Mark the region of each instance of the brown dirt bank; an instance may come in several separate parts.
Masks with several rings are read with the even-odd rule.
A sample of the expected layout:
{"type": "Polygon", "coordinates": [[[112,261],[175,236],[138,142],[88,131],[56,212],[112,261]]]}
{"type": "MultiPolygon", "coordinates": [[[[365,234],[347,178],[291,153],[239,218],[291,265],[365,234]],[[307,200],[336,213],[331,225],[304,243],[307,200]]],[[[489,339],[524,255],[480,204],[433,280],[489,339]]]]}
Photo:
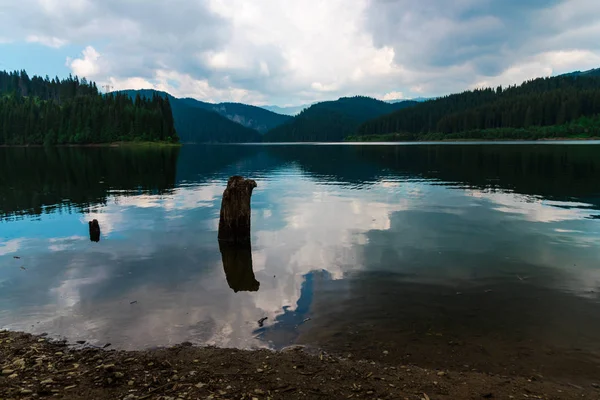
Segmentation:
{"type": "Polygon", "coordinates": [[[296,349],[276,353],[267,350],[251,351],[194,347],[184,344],[166,349],[142,351],[110,351],[84,346],[69,346],[64,342],[52,342],[44,338],[22,333],[0,332],[0,400],[46,398],[71,399],[170,399],[420,399],[580,399],[600,399],[600,386],[581,387],[547,381],[541,376],[528,378],[510,377],[473,372],[460,372],[425,369],[410,365],[389,365],[366,361],[351,361],[324,354],[311,355],[296,349]]]}

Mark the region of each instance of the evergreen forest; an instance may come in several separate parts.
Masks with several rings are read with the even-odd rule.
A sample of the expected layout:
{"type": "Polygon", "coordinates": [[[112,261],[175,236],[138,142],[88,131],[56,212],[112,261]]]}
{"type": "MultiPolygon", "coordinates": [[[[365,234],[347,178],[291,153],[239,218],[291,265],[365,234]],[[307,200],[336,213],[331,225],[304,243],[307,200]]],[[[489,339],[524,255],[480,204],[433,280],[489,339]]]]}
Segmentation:
{"type": "Polygon", "coordinates": [[[517,86],[477,89],[432,100],[370,120],[361,125],[351,140],[368,139],[372,136],[393,139],[394,134],[399,140],[415,140],[475,138],[484,139],[536,139],[546,137],[564,137],[597,133],[600,124],[596,115],[600,114],[600,77],[587,73],[579,73],[554,77],[534,79],[517,86]]]}
{"type": "Polygon", "coordinates": [[[303,142],[307,141],[320,142],[342,141],[346,137],[355,133],[360,124],[370,119],[402,109],[414,106],[417,102],[411,101],[404,101],[392,104],[364,96],[356,96],[352,97],[343,97],[335,101],[328,101],[315,104],[304,110],[288,122],[274,128],[265,134],[263,140],[267,142],[303,142]]]}
{"type": "Polygon", "coordinates": [[[92,144],[125,141],[178,142],[178,136],[175,130],[173,116],[168,98],[157,96],[146,98],[138,96],[134,99],[119,93],[104,95],[100,93],[95,83],[71,75],[65,79],[34,76],[30,78],[25,71],[8,72],[0,71],[0,145],[43,145],[92,144]]]}

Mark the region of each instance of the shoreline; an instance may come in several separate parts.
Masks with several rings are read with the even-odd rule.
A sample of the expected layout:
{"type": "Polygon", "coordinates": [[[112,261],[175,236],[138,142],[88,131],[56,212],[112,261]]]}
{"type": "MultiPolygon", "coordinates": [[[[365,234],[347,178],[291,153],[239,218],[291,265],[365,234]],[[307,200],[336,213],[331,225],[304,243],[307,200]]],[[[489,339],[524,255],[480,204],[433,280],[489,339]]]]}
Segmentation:
{"type": "Polygon", "coordinates": [[[108,143],[100,143],[78,144],[67,144],[47,146],[43,145],[36,144],[14,145],[0,145],[0,148],[78,148],[111,147],[115,148],[120,147],[180,147],[184,144],[179,143],[157,142],[112,142],[108,143]]]}
{"type": "Polygon", "coordinates": [[[437,143],[449,142],[447,143],[464,142],[487,142],[491,143],[514,142],[543,142],[566,141],[596,141],[600,140],[600,137],[591,137],[587,138],[575,137],[571,138],[566,137],[562,138],[552,138],[530,139],[451,139],[429,140],[408,140],[388,141],[364,140],[360,141],[348,140],[342,143],[351,143],[355,144],[368,143],[437,143]]]}
{"type": "Polygon", "coordinates": [[[583,399],[600,397],[600,386],[595,384],[585,387],[546,380],[543,376],[527,377],[502,376],[476,371],[463,372],[423,368],[413,365],[394,365],[362,360],[346,359],[322,352],[309,354],[297,346],[281,351],[228,349],[209,347],[196,347],[186,343],[163,349],[130,351],[102,349],[82,343],[73,345],[63,341],[53,341],[44,335],[36,336],[22,332],[0,331],[0,398],[27,399],[37,397],[57,396],[64,399],[111,399],[128,400],[161,399],[313,399],[379,398],[384,399],[460,399],[493,398],[583,399]]]}
{"type": "Polygon", "coordinates": [[[600,141],[600,137],[591,137],[587,138],[575,137],[572,138],[567,137],[563,138],[522,139],[451,139],[429,140],[412,140],[384,141],[372,140],[362,141],[346,140],[339,142],[247,142],[225,143],[212,142],[200,143],[178,143],[156,142],[117,142],[105,143],[83,144],[68,144],[47,146],[36,144],[14,145],[0,145],[0,148],[108,148],[131,147],[182,147],[188,145],[293,145],[316,144],[350,144],[354,145],[359,144],[424,144],[433,143],[437,144],[450,143],[471,143],[475,142],[490,143],[522,142],[524,143],[574,141],[580,142],[591,141],[600,141]]]}

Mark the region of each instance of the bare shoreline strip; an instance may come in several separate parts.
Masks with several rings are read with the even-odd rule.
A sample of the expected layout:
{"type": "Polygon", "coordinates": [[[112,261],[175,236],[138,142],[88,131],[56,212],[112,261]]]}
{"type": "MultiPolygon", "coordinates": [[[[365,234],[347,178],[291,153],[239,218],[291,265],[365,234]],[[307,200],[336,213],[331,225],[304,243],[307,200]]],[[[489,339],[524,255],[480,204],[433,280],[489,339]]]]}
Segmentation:
{"type": "Polygon", "coordinates": [[[279,352],[264,350],[243,350],[196,347],[186,343],[166,349],[139,351],[111,351],[83,345],[79,347],[24,333],[3,331],[0,335],[0,399],[60,398],[65,399],[121,399],[132,400],[155,399],[173,400],[180,399],[378,399],[477,399],[481,398],[524,399],[596,399],[600,397],[600,389],[595,385],[584,387],[537,378],[510,377],[474,372],[456,372],[421,368],[411,365],[386,365],[368,361],[343,359],[323,353],[311,355],[297,349],[279,352]]]}

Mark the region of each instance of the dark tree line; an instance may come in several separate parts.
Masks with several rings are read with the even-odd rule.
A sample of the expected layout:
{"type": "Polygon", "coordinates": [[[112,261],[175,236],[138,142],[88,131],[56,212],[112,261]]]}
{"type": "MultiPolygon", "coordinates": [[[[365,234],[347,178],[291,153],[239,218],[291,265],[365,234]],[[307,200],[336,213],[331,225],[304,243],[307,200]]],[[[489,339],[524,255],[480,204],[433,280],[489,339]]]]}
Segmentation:
{"type": "Polygon", "coordinates": [[[175,128],[170,104],[168,99],[158,96],[132,99],[122,94],[100,95],[95,83],[70,76],[66,79],[53,78],[29,77],[25,71],[18,72],[0,72],[0,145],[41,145],[102,143],[118,141],[157,141],[178,142],[178,137],[175,128]]]}
{"type": "Polygon", "coordinates": [[[377,135],[391,133],[407,133],[419,135],[435,133],[451,134],[460,132],[504,128],[513,128],[517,129],[558,125],[562,125],[586,116],[592,116],[600,113],[600,77],[582,75],[578,76],[561,76],[549,78],[541,78],[528,81],[519,86],[479,89],[451,95],[422,103],[412,108],[395,112],[364,123],[357,131],[357,135],[377,135]]]}

